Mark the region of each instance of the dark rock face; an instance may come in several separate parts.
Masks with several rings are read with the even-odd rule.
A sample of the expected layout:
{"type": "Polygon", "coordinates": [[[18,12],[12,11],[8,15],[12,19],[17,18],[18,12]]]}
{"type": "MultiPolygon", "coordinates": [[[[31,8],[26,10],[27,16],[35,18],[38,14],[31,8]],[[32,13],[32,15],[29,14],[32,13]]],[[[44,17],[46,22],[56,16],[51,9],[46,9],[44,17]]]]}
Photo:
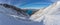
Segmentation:
{"type": "Polygon", "coordinates": [[[6,8],[10,8],[17,11],[24,11],[22,10],[21,9],[11,5],[5,4],[0,4],[1,5],[5,7],[6,8]]]}

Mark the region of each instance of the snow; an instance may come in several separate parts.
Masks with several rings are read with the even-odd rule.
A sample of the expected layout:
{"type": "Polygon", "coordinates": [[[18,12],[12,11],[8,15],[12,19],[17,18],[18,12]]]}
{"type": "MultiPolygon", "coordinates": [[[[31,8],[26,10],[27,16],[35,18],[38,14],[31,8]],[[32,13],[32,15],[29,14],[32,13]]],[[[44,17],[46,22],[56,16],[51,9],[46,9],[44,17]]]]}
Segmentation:
{"type": "Polygon", "coordinates": [[[49,6],[41,11],[41,9],[30,17],[30,20],[37,22],[41,22],[43,20],[44,25],[60,25],[60,1],[58,1],[53,4],[49,6]]]}

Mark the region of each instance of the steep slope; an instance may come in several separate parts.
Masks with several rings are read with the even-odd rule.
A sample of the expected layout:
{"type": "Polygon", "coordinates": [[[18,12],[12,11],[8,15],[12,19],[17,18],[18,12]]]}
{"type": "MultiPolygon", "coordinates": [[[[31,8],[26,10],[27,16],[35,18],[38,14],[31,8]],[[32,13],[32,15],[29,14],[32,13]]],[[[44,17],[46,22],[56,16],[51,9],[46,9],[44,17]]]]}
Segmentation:
{"type": "Polygon", "coordinates": [[[15,18],[18,20],[20,20],[24,21],[25,19],[25,21],[29,19],[27,18],[31,17],[21,9],[11,5],[5,4],[0,4],[0,13],[3,14],[14,17],[15,18]]]}
{"type": "MultiPolygon", "coordinates": [[[[58,1],[52,4],[53,4],[44,9],[41,9],[31,16],[30,19],[34,21],[38,21],[38,22],[41,22],[41,20],[44,20],[44,23],[48,25],[50,24],[51,25],[51,21],[52,21],[52,24],[54,23],[53,21],[56,20],[55,22],[60,20],[59,18],[60,18],[59,16],[60,14],[59,13],[60,13],[60,1],[58,1]],[[51,20],[51,19],[54,19],[54,20],[51,20]],[[58,20],[59,19],[59,20],[58,20]]],[[[57,23],[58,23],[58,22],[57,23]]]]}

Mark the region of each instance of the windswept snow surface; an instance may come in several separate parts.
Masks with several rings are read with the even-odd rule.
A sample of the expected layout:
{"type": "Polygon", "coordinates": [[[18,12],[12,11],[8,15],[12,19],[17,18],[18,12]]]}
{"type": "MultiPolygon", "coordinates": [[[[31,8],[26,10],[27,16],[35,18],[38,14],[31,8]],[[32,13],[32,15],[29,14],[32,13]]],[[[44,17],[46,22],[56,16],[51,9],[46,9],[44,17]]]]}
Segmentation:
{"type": "Polygon", "coordinates": [[[42,19],[44,24],[45,25],[60,25],[60,1],[58,1],[56,2],[44,9],[41,9],[31,16],[30,19],[36,22],[41,22],[42,19]]]}

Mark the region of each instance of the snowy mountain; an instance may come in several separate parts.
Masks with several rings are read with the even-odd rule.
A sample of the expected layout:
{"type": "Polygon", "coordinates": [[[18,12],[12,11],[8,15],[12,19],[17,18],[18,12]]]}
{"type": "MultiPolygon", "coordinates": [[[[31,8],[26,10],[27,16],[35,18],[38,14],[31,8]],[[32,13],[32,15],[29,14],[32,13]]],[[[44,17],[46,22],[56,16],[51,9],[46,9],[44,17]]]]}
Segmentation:
{"type": "Polygon", "coordinates": [[[43,25],[41,21],[41,23],[30,21],[29,18],[30,17],[26,12],[25,14],[25,10],[23,10],[14,6],[13,6],[6,4],[0,4],[0,25],[41,25],[39,24],[43,25]]]}
{"type": "Polygon", "coordinates": [[[30,16],[21,9],[11,5],[5,4],[0,4],[1,8],[0,6],[0,12],[4,14],[9,15],[14,17],[23,18],[24,20],[24,17],[28,17],[30,16]]]}
{"type": "Polygon", "coordinates": [[[59,22],[60,24],[60,1],[58,1],[56,2],[44,9],[41,9],[31,16],[30,19],[36,22],[41,22],[43,19],[43,23],[46,25],[60,25],[59,22]]]}
{"type": "Polygon", "coordinates": [[[27,12],[23,12],[25,11],[21,9],[11,5],[5,4],[0,4],[0,14],[3,14],[3,16],[6,15],[9,17],[12,17],[16,19],[16,20],[23,21],[29,21],[28,18],[30,17],[29,14],[25,13],[27,12]]]}

